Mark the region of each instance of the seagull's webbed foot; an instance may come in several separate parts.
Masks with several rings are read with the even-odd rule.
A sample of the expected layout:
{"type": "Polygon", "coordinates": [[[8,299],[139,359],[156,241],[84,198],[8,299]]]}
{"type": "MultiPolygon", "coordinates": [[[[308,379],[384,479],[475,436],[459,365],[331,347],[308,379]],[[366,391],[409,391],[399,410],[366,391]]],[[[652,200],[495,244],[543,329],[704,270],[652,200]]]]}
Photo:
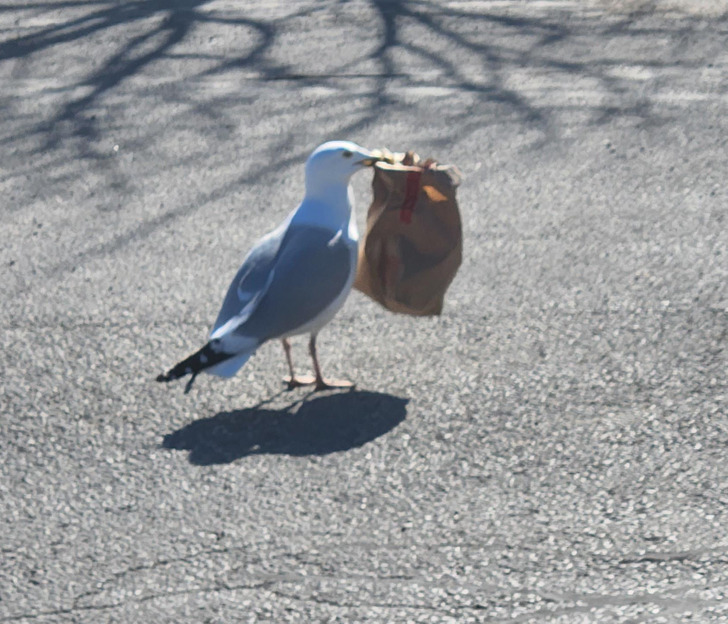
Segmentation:
{"type": "Polygon", "coordinates": [[[315,380],[315,391],[319,391],[333,389],[350,389],[355,387],[355,383],[348,380],[330,379],[319,378],[315,380]]]}
{"type": "Polygon", "coordinates": [[[286,383],[288,389],[292,390],[296,388],[313,385],[317,382],[314,376],[308,375],[296,375],[292,376],[284,377],[284,383],[286,383]]]}
{"type": "Polygon", "coordinates": [[[317,378],[311,375],[298,375],[292,378],[289,376],[282,379],[286,385],[288,390],[292,390],[301,387],[314,386],[314,391],[318,391],[334,389],[347,389],[355,387],[355,383],[348,380],[317,378]]]}

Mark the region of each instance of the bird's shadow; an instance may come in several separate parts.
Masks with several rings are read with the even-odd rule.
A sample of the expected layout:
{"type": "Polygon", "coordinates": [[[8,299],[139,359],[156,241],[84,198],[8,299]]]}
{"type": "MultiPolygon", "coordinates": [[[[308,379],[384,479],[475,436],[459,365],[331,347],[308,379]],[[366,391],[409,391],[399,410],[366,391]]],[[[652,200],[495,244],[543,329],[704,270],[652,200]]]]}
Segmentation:
{"type": "Polygon", "coordinates": [[[259,406],[228,412],[221,412],[212,417],[200,419],[164,436],[162,446],[167,449],[188,450],[190,463],[197,465],[225,464],[253,454],[285,454],[293,456],[322,455],[358,447],[390,431],[406,418],[407,399],[381,393],[353,390],[349,392],[319,396],[309,400],[298,401],[283,409],[269,409],[259,406]]]}

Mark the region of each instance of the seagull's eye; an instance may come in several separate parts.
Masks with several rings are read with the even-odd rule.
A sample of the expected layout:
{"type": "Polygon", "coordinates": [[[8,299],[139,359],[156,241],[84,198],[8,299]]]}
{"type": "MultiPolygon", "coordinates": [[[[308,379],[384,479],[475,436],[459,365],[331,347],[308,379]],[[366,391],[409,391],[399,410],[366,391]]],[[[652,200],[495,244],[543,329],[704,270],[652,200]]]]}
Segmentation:
{"type": "Polygon", "coordinates": [[[346,150],[342,152],[342,156],[345,158],[349,158],[352,157],[353,153],[353,152],[346,150]]]}

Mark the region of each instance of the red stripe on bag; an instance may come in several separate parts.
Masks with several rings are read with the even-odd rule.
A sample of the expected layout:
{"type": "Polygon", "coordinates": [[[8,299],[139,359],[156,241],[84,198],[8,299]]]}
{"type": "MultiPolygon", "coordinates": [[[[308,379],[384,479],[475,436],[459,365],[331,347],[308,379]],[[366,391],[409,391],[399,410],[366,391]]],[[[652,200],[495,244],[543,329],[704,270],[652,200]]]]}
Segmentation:
{"type": "Polygon", "coordinates": [[[421,171],[411,171],[407,174],[406,183],[405,197],[400,210],[400,221],[407,224],[411,223],[412,216],[417,199],[419,195],[421,175],[421,171]]]}

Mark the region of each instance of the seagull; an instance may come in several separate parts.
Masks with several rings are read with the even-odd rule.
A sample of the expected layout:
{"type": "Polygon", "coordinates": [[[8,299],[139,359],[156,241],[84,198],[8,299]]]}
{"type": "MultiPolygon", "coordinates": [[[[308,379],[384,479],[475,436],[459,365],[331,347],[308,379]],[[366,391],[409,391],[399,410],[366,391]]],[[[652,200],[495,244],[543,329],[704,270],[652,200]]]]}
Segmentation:
{"type": "Polygon", "coordinates": [[[352,287],[357,265],[358,233],[353,212],[353,194],[349,181],[354,173],[381,160],[381,156],[349,141],[330,141],[313,150],[305,165],[305,195],[299,206],[275,229],[260,239],[249,252],[229,287],[207,343],[199,350],[156,378],[157,382],[167,382],[191,375],[184,392],[189,392],[197,375],[203,372],[230,379],[264,343],[274,338],[282,341],[290,376],[286,379],[289,388],[313,384],[316,390],[353,386],[352,382],[324,379],[317,357],[316,340],[318,333],[334,316],[344,303],[352,287]],[[309,333],[309,350],[316,376],[295,376],[289,337],[309,333]]]}

